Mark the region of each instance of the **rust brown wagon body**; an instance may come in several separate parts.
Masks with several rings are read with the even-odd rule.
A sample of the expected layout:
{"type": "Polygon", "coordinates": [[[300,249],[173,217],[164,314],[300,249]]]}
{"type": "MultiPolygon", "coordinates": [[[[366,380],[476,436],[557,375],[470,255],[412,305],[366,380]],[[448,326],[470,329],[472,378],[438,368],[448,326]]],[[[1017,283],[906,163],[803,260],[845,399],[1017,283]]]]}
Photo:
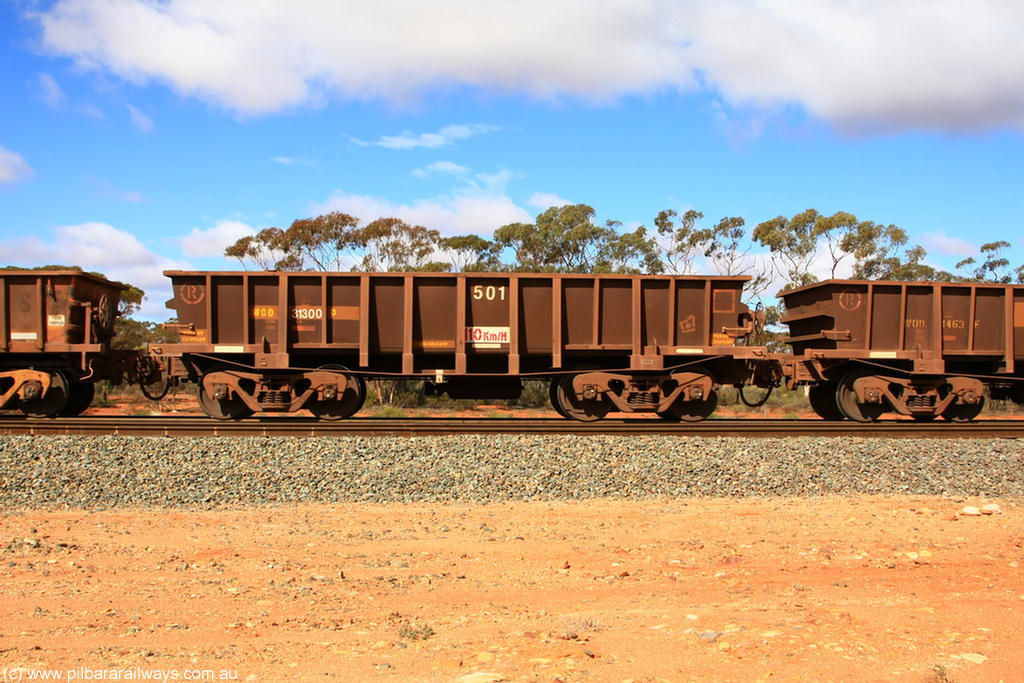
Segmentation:
{"type": "Polygon", "coordinates": [[[31,416],[75,415],[84,411],[92,401],[94,389],[93,382],[100,379],[119,381],[123,368],[117,353],[110,349],[121,292],[127,289],[125,285],[75,270],[1,270],[0,275],[0,409],[19,409],[31,416]]]}
{"type": "Polygon", "coordinates": [[[200,403],[212,417],[237,418],[259,411],[291,412],[304,408],[325,419],[351,416],[362,404],[366,379],[388,377],[424,380],[428,390],[456,397],[517,397],[524,377],[548,378],[555,409],[574,419],[596,419],[611,411],[656,411],[669,419],[701,419],[713,410],[716,384],[749,384],[766,356],[764,348],[739,345],[753,329],[754,316],[740,298],[746,277],[724,277],[494,273],[170,272],[174,296],[167,306],[176,312],[182,343],[150,348],[152,355],[163,357],[173,376],[199,382],[200,403]]]}
{"type": "Polygon", "coordinates": [[[794,354],[778,356],[789,386],[808,385],[811,405],[825,419],[873,420],[886,411],[895,411],[925,421],[940,415],[955,421],[974,419],[983,407],[986,386],[992,396],[1024,402],[1024,286],[980,283],[884,282],[831,280],[779,293],[787,309],[783,321],[790,329],[785,341],[791,345],[794,354]]]}

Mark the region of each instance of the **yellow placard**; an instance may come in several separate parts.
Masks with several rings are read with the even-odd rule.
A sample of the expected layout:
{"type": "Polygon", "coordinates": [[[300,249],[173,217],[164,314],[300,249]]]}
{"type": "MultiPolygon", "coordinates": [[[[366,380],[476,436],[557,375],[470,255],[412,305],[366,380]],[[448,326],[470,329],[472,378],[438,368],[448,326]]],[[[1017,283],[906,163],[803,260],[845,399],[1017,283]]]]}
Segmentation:
{"type": "Polygon", "coordinates": [[[331,310],[331,319],[355,321],[359,320],[360,306],[334,306],[331,310]]]}
{"type": "Polygon", "coordinates": [[[180,330],[180,342],[186,344],[203,344],[207,343],[207,330],[203,329],[196,330],[180,330]]]}
{"type": "Polygon", "coordinates": [[[445,349],[454,348],[454,340],[421,340],[417,342],[420,347],[424,349],[445,349]]]}
{"type": "Polygon", "coordinates": [[[729,346],[733,345],[733,338],[727,334],[723,333],[712,333],[712,346],[729,346]]]}
{"type": "Polygon", "coordinates": [[[256,305],[252,307],[252,317],[255,319],[276,319],[278,315],[277,307],[270,305],[256,305]]]}

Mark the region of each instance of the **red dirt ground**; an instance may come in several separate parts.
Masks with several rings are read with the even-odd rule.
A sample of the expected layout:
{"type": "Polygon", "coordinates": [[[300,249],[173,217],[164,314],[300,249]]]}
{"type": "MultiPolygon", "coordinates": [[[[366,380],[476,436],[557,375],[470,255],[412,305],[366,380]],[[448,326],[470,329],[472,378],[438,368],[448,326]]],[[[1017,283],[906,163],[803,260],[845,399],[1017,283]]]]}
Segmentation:
{"type": "Polygon", "coordinates": [[[1000,500],[1001,514],[962,517],[961,508],[993,501],[925,498],[860,497],[769,500],[603,501],[486,505],[324,505],[207,511],[159,509],[9,513],[0,518],[0,544],[5,565],[0,584],[0,663],[7,680],[28,680],[44,671],[75,674],[77,680],[111,680],[111,676],[167,674],[170,680],[221,679],[246,681],[609,682],[702,681],[910,681],[920,683],[1017,683],[1024,672],[1024,509],[1017,501],[1000,500]]]}

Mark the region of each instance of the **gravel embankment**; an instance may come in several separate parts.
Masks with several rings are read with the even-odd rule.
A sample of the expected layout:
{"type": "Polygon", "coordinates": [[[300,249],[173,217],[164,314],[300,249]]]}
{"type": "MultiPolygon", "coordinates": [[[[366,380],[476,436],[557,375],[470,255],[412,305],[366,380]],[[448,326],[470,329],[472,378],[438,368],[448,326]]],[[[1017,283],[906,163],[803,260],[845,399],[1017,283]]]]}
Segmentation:
{"type": "Polygon", "coordinates": [[[0,437],[0,508],[88,508],[126,506],[244,506],[297,502],[374,502],[556,500],[599,498],[806,496],[829,494],[896,494],[958,496],[1024,496],[1024,440],[903,440],[832,438],[757,439],[719,438],[472,435],[464,436],[405,438],[362,437],[303,439],[282,438],[0,437]]]}

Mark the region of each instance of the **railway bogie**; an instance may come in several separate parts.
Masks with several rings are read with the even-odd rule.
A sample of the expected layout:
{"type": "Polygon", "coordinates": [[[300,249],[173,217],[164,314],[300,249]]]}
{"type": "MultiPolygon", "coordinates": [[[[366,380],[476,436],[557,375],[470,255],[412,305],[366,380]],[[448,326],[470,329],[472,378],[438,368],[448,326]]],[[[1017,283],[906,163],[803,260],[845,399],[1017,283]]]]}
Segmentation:
{"type": "Polygon", "coordinates": [[[260,412],[278,412],[291,413],[305,408],[322,419],[339,419],[353,415],[362,407],[366,392],[364,380],[340,367],[321,368],[309,371],[294,370],[258,371],[227,367],[208,371],[199,378],[198,396],[200,405],[207,414],[217,419],[239,419],[260,412]]]}

